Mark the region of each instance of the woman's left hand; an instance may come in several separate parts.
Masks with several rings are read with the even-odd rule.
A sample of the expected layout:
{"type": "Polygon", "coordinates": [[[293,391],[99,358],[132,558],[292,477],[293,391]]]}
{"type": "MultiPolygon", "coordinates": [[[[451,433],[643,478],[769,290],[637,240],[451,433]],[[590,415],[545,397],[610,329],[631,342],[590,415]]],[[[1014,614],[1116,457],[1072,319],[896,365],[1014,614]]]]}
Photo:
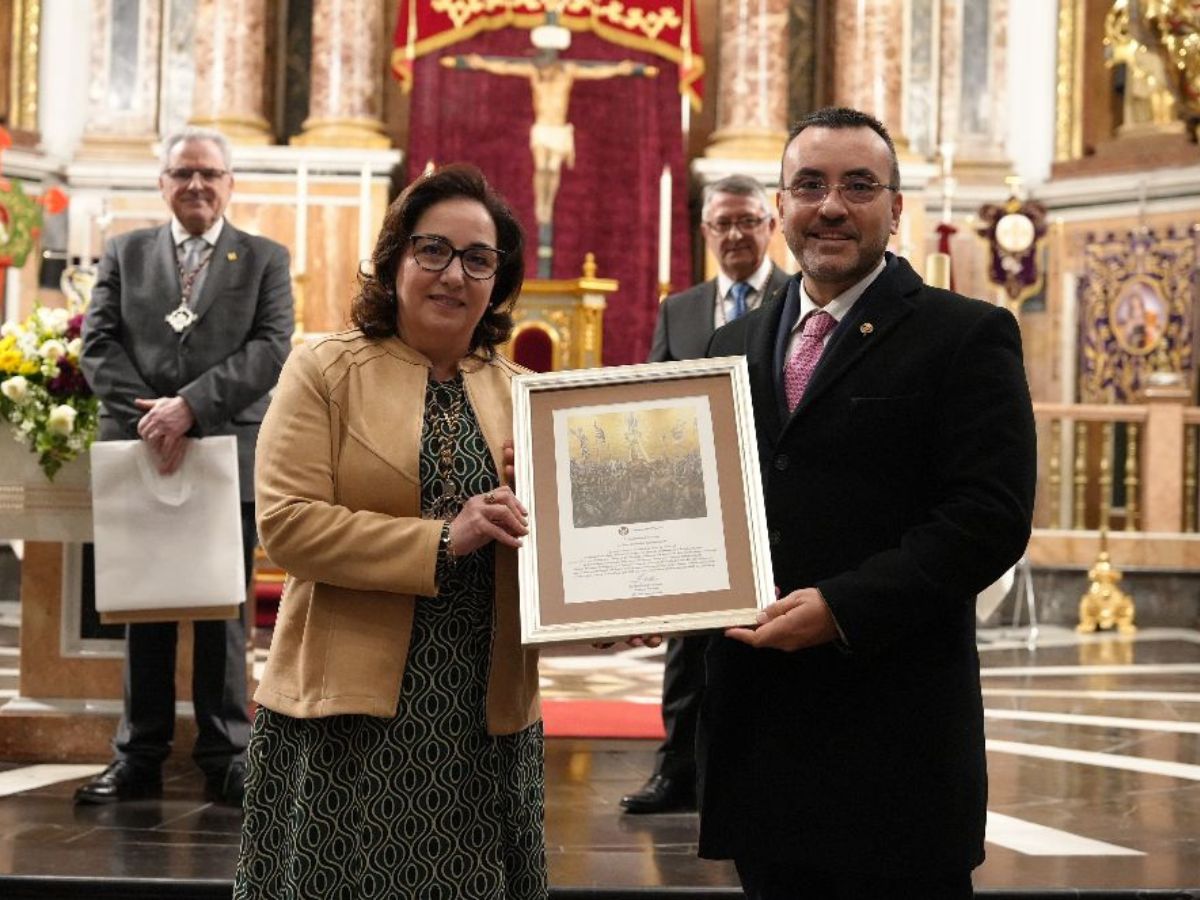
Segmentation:
{"type": "Polygon", "coordinates": [[[508,486],[501,486],[484,494],[470,497],[450,525],[451,545],[455,556],[463,556],[492,541],[516,548],[521,546],[520,538],[528,534],[527,511],[508,486]]]}

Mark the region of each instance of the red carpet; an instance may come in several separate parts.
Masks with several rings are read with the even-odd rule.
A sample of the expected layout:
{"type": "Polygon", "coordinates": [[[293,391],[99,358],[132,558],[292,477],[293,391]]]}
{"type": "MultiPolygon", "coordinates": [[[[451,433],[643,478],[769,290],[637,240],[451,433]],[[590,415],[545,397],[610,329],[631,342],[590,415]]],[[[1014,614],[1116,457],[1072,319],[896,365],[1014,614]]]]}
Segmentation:
{"type": "Polygon", "coordinates": [[[542,702],[545,736],[550,737],[649,739],[662,739],[664,735],[660,704],[609,700],[557,700],[544,698],[542,702]]]}

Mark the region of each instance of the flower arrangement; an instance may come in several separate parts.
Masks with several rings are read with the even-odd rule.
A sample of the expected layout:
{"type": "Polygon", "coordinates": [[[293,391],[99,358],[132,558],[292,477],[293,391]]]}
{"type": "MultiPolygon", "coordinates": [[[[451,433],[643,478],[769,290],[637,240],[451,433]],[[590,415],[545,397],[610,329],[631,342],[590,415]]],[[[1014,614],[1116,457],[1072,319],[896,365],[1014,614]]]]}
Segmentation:
{"type": "Polygon", "coordinates": [[[0,330],[0,414],[15,427],[15,438],[37,454],[39,463],[47,478],[52,480],[60,468],[86,450],[94,440],[98,425],[99,403],[87,384],[79,367],[79,358],[82,342],[80,335],[83,315],[79,308],[51,308],[39,306],[24,323],[4,323],[0,330]]]}

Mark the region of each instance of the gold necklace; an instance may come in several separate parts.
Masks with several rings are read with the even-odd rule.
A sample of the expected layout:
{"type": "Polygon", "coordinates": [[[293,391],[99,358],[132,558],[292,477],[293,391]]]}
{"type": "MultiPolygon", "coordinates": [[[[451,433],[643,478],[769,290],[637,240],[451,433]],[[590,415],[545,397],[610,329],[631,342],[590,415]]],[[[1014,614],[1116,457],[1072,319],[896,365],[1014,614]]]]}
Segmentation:
{"type": "Polygon", "coordinates": [[[436,486],[441,490],[432,508],[433,518],[448,520],[457,514],[461,507],[459,488],[454,476],[454,458],[463,406],[463,391],[450,389],[451,399],[448,407],[442,408],[436,385],[434,391],[434,405],[437,411],[431,424],[435,428],[438,438],[436,486]]]}

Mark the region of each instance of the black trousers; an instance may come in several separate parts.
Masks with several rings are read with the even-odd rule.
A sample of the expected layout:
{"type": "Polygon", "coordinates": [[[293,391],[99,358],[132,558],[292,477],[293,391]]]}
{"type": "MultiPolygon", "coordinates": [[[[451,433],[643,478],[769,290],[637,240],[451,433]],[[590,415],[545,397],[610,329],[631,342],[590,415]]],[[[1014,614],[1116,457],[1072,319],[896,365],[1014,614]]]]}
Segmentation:
{"type": "Polygon", "coordinates": [[[655,772],[674,779],[696,780],[696,733],[705,680],[705,654],[710,635],[690,635],[685,637],[669,639],[666,653],[662,697],[662,714],[665,732],[665,738],[656,754],[655,772]]]}
{"type": "Polygon", "coordinates": [[[915,877],[894,877],[888,873],[866,872],[836,872],[747,859],[738,859],[734,861],[747,900],[972,900],[974,895],[970,871],[942,875],[915,877]]]}
{"type": "MultiPolygon", "coordinates": [[[[218,774],[245,751],[249,739],[250,723],[247,707],[244,608],[240,608],[237,619],[193,622],[194,642],[192,692],[198,735],[192,756],[205,773],[218,774]]],[[[118,758],[148,770],[157,770],[170,753],[175,723],[175,674],[178,622],[128,624],[126,635],[123,715],[113,744],[118,758]]],[[[253,502],[242,502],[242,540],[248,582],[253,573],[253,554],[257,541],[253,502]]]]}

